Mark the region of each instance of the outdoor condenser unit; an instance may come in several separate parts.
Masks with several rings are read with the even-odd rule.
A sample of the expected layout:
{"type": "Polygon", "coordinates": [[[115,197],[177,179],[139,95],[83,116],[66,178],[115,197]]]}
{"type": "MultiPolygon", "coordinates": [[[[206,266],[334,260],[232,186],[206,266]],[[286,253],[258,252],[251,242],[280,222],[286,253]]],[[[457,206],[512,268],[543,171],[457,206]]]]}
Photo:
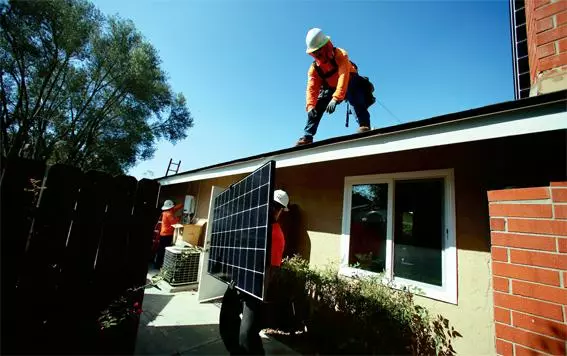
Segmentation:
{"type": "Polygon", "coordinates": [[[194,251],[190,248],[183,248],[175,246],[171,246],[166,248],[164,259],[164,263],[162,269],[164,273],[164,280],[168,282],[170,285],[174,286],[198,283],[198,276],[200,257],[200,252],[194,251]]]}

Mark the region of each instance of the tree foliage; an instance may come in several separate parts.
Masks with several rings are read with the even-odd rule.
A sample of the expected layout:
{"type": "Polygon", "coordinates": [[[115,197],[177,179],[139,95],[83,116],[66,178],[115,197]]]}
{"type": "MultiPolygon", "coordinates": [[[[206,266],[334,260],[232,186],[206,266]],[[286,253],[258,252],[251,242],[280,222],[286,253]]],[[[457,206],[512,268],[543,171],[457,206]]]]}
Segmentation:
{"type": "Polygon", "coordinates": [[[85,169],[96,169],[121,174],[140,160],[151,158],[158,140],[166,140],[174,143],[185,138],[193,122],[185,97],[172,91],[156,50],[142,35],[131,21],[114,16],[105,16],[86,0],[46,0],[38,1],[13,0],[0,5],[0,103],[2,154],[42,160],[52,163],[65,163],[85,169]]]}

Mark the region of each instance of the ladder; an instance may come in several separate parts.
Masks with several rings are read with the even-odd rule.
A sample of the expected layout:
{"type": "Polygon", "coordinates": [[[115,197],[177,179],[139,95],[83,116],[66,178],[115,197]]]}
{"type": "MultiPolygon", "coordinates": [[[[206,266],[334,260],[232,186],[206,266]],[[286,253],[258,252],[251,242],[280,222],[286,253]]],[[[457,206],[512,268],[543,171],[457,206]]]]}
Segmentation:
{"type": "Polygon", "coordinates": [[[165,177],[166,175],[167,177],[170,172],[174,172],[174,174],[176,174],[178,173],[181,162],[181,160],[180,159],[178,163],[174,163],[170,157],[170,160],[167,169],[165,177]],[[176,166],[176,169],[172,168],[172,166],[176,166]]]}

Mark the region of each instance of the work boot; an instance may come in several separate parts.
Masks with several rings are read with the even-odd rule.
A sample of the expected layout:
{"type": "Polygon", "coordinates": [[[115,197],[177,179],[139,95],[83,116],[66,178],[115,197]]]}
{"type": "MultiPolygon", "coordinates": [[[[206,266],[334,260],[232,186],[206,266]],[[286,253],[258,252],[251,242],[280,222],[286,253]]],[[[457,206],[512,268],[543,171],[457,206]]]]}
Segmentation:
{"type": "Polygon", "coordinates": [[[303,136],[297,141],[296,146],[306,145],[307,144],[311,144],[313,141],[313,137],[311,136],[303,136]]]}
{"type": "Polygon", "coordinates": [[[357,131],[358,133],[362,133],[370,130],[371,129],[367,126],[360,126],[357,131]]]}

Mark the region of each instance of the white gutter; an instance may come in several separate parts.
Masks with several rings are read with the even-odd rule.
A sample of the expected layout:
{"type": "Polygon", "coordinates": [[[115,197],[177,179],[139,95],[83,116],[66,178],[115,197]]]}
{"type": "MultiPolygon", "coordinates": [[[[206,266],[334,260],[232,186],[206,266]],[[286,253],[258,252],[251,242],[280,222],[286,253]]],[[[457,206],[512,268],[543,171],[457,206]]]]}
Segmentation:
{"type": "Polygon", "coordinates": [[[474,118],[470,118],[380,135],[364,137],[322,146],[279,154],[269,157],[260,158],[169,177],[164,177],[158,181],[163,185],[168,185],[252,172],[262,164],[270,160],[275,160],[278,168],[357,157],[374,155],[423,148],[513,136],[525,134],[567,129],[567,109],[563,112],[533,116],[526,118],[526,108],[505,113],[499,112],[474,118]]]}

